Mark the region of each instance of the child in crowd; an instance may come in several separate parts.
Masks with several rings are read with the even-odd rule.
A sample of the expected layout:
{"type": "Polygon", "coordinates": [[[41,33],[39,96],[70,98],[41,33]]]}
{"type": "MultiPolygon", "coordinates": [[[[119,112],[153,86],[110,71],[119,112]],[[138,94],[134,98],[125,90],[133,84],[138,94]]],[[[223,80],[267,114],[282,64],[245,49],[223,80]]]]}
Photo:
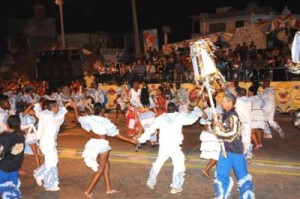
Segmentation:
{"type": "Polygon", "coordinates": [[[7,120],[7,127],[5,131],[0,134],[0,196],[4,199],[21,198],[19,175],[18,172],[21,167],[24,155],[25,139],[24,132],[22,132],[20,128],[21,122],[19,117],[15,115],[10,115],[7,120]]]}

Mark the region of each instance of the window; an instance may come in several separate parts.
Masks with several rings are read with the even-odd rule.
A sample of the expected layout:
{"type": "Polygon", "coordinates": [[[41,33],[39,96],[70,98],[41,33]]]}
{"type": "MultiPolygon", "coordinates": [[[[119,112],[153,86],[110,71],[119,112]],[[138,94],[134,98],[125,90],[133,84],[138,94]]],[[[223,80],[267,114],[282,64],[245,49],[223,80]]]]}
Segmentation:
{"type": "Polygon", "coordinates": [[[239,27],[243,27],[244,25],[244,21],[236,21],[235,23],[235,27],[238,28],[239,27]]]}
{"type": "Polygon", "coordinates": [[[213,23],[215,24],[210,24],[209,27],[210,32],[220,32],[225,31],[226,27],[226,24],[224,23],[213,23]]]}

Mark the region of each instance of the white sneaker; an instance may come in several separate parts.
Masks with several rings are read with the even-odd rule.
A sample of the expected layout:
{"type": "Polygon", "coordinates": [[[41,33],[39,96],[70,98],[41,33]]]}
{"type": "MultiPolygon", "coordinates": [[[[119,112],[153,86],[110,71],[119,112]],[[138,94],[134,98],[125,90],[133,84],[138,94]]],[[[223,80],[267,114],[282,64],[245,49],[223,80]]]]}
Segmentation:
{"type": "Polygon", "coordinates": [[[147,183],[147,187],[151,189],[152,190],[154,190],[154,185],[150,184],[147,183]]]}
{"type": "Polygon", "coordinates": [[[46,191],[59,191],[60,189],[60,188],[56,186],[56,187],[47,188],[46,191]]]}
{"type": "Polygon", "coordinates": [[[279,134],[281,138],[285,138],[285,133],[282,129],[281,131],[280,129],[279,134]]]}
{"type": "Polygon", "coordinates": [[[42,180],[43,179],[41,179],[37,176],[35,175],[37,174],[33,174],[34,177],[38,186],[42,186],[43,185],[42,180]]]}
{"type": "Polygon", "coordinates": [[[272,137],[272,135],[270,134],[264,134],[263,137],[269,139],[273,138],[272,137]]]}
{"type": "Polygon", "coordinates": [[[184,190],[181,188],[172,188],[170,192],[172,194],[176,194],[181,192],[184,190]]]}

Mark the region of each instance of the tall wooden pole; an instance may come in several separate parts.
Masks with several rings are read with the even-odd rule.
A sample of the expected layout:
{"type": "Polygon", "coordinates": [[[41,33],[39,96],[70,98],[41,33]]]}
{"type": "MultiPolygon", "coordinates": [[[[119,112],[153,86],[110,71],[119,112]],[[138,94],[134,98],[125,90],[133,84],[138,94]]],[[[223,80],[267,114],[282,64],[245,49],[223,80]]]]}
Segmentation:
{"type": "Polygon", "coordinates": [[[135,50],[135,55],[138,56],[139,56],[141,51],[140,46],[139,34],[138,25],[137,15],[136,8],[136,4],[135,0],[131,0],[132,11],[133,19],[133,26],[134,34],[135,50]]]}

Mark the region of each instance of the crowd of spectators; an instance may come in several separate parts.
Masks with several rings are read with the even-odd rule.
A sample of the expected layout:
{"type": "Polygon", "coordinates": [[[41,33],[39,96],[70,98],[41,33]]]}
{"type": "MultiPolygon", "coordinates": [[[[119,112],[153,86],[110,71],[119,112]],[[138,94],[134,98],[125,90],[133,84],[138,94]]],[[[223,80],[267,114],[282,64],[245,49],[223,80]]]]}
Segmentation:
{"type": "MultiPolygon", "coordinates": [[[[111,84],[117,81],[125,84],[129,84],[134,80],[146,80],[150,83],[159,83],[163,81],[170,82],[183,82],[188,83],[193,82],[193,72],[192,65],[190,61],[189,49],[188,48],[174,49],[169,55],[165,55],[156,50],[150,51],[130,62],[120,62],[107,65],[103,64],[103,61],[98,60],[94,65],[92,70],[85,70],[85,75],[92,74],[99,83],[106,84],[111,84]]],[[[284,81],[293,79],[293,75],[289,73],[287,66],[291,63],[291,57],[290,48],[287,44],[280,47],[276,46],[274,48],[262,49],[257,49],[255,43],[251,42],[250,46],[245,43],[239,44],[234,48],[230,48],[228,44],[225,43],[217,44],[216,59],[216,65],[222,73],[226,80],[231,81],[260,81],[264,79],[270,79],[274,81],[284,81]]]]}

